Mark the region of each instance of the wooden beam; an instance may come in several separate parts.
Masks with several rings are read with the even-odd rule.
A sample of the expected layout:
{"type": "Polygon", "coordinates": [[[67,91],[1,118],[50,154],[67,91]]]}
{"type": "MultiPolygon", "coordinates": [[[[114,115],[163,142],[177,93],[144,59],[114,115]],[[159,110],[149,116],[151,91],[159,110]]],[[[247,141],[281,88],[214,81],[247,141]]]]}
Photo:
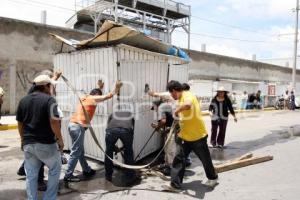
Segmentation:
{"type": "Polygon", "coordinates": [[[219,165],[215,166],[215,169],[217,173],[220,173],[236,169],[260,163],[268,161],[273,160],[273,156],[264,156],[262,157],[256,157],[239,160],[234,161],[232,162],[219,165]]]}
{"type": "Polygon", "coordinates": [[[247,153],[249,154],[246,154],[233,160],[232,161],[232,162],[237,161],[248,159],[253,157],[253,154],[251,153],[247,153]]]}

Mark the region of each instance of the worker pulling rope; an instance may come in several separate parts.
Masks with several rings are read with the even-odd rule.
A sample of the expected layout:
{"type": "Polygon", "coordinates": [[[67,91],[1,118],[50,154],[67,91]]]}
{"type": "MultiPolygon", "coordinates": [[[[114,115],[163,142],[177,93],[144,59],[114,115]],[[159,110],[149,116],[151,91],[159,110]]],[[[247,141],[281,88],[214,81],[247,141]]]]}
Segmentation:
{"type": "MultiPolygon", "coordinates": [[[[69,81],[66,77],[62,75],[61,77],[68,87],[69,87],[79,100],[80,104],[82,107],[83,112],[86,119],[87,125],[88,128],[94,141],[99,149],[103,152],[105,156],[109,159],[116,165],[123,168],[129,169],[140,170],[148,168],[157,160],[168,144],[171,139],[174,135],[178,121],[174,121],[170,129],[170,133],[169,133],[165,143],[163,147],[152,161],[145,165],[128,165],[120,162],[110,157],[106,154],[104,149],[101,145],[97,138],[94,130],[92,126],[91,125],[91,121],[89,116],[80,98],[80,96],[75,88],[71,85],[69,81]]],[[[157,174],[154,175],[157,175],[164,179],[161,175],[157,174]]]]}

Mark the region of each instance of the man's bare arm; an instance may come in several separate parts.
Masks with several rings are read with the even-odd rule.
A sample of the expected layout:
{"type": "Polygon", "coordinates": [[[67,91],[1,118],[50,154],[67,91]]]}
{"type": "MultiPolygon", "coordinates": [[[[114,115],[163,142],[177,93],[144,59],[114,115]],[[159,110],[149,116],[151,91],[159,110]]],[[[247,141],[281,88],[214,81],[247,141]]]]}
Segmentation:
{"type": "Polygon", "coordinates": [[[62,137],[60,124],[60,120],[55,119],[51,118],[50,119],[50,124],[51,128],[54,133],[55,136],[57,140],[57,142],[61,151],[63,150],[64,146],[63,140],[62,137]]]}
{"type": "Polygon", "coordinates": [[[122,87],[122,83],[123,82],[117,81],[115,85],[115,87],[113,91],[105,95],[99,95],[91,96],[90,98],[94,99],[97,103],[107,100],[113,97],[114,95],[119,93],[120,89],[122,87]]]}
{"type": "Polygon", "coordinates": [[[24,130],[24,126],[23,122],[19,122],[18,120],[18,130],[21,140],[21,148],[23,145],[23,140],[24,130]]]}

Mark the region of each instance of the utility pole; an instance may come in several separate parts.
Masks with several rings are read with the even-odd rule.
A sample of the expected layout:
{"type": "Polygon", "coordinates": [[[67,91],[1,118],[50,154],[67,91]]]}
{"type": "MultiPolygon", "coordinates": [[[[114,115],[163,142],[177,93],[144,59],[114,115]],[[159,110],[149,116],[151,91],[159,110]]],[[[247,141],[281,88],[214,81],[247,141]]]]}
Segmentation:
{"type": "Polygon", "coordinates": [[[297,0],[296,9],[296,19],[295,32],[295,36],[294,53],[294,61],[293,65],[292,80],[292,84],[293,90],[296,90],[296,76],[297,60],[297,53],[298,37],[298,23],[299,7],[299,0],[297,0]]]}

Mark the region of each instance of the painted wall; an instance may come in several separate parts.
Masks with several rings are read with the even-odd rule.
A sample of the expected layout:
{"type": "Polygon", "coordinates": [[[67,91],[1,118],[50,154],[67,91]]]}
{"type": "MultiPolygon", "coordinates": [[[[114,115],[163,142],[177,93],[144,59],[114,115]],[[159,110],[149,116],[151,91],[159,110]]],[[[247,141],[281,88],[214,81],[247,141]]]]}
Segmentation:
{"type": "Polygon", "coordinates": [[[14,114],[19,101],[27,92],[31,85],[31,82],[36,75],[41,71],[47,69],[51,69],[53,66],[53,55],[61,49],[61,44],[53,40],[48,33],[54,33],[68,38],[79,39],[77,40],[90,38],[92,35],[82,32],[76,31],[69,29],[28,22],[0,17],[0,42],[1,46],[0,51],[0,86],[4,89],[6,93],[4,97],[4,104],[1,112],[14,114]]]}

